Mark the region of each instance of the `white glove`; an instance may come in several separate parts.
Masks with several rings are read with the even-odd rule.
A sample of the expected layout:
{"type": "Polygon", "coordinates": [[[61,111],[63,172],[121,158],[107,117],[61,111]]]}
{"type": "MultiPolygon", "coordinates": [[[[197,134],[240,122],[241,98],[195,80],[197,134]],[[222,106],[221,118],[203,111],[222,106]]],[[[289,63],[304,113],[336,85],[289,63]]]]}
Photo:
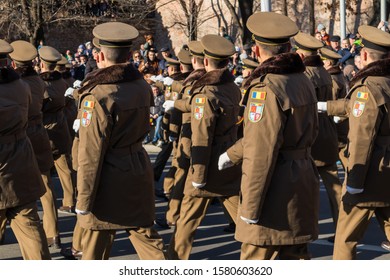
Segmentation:
{"type": "Polygon", "coordinates": [[[256,224],[259,220],[260,219],[253,220],[255,219],[249,219],[242,216],[240,216],[241,219],[248,224],[256,224]]]}
{"type": "Polygon", "coordinates": [[[230,159],[228,156],[227,152],[226,152],[222,154],[221,154],[218,161],[218,169],[221,170],[228,168],[234,165],[234,164],[230,159]]]}
{"type": "Polygon", "coordinates": [[[164,76],[160,74],[161,75],[156,76],[156,81],[160,81],[163,82],[165,77],[164,76]]]}
{"type": "Polygon", "coordinates": [[[340,122],[341,120],[341,118],[337,116],[334,116],[333,119],[336,124],[340,122]]]}
{"type": "Polygon", "coordinates": [[[76,88],[80,88],[82,83],[82,81],[78,80],[77,80],[73,83],[73,87],[76,88]]]}
{"type": "Polygon", "coordinates": [[[363,188],[361,189],[354,188],[347,185],[346,188],[348,193],[353,194],[358,194],[363,192],[364,190],[363,188]]]}
{"type": "Polygon", "coordinates": [[[234,83],[237,85],[241,85],[243,81],[243,80],[242,76],[240,76],[238,77],[234,80],[234,83]]]}
{"type": "Polygon", "coordinates": [[[174,101],[170,100],[168,100],[164,102],[163,107],[165,110],[165,112],[171,111],[174,107],[174,101]]]}
{"type": "Polygon", "coordinates": [[[169,136],[169,142],[173,142],[177,140],[177,138],[175,137],[169,136]]]}
{"type": "Polygon", "coordinates": [[[198,183],[192,182],[193,187],[197,188],[198,189],[202,188],[207,184],[205,183],[198,183]]]}
{"type": "Polygon", "coordinates": [[[168,86],[172,85],[172,84],[174,80],[173,79],[169,77],[165,77],[163,81],[164,85],[168,86]]]}
{"type": "Polygon", "coordinates": [[[80,127],[80,119],[75,119],[73,125],[73,127],[72,127],[75,132],[77,133],[80,127]]]}
{"type": "Polygon", "coordinates": [[[319,112],[327,112],[327,102],[319,102],[317,103],[318,111],[319,112]]]}
{"type": "Polygon", "coordinates": [[[76,214],[85,215],[90,214],[90,211],[86,211],[80,210],[76,208],[75,210],[76,214]]]}
{"type": "Polygon", "coordinates": [[[73,92],[76,90],[74,88],[70,87],[65,91],[65,92],[64,96],[67,97],[73,97],[73,92]]]}
{"type": "Polygon", "coordinates": [[[150,80],[152,80],[154,82],[158,81],[157,80],[156,76],[154,75],[153,74],[150,78],[150,80]]]}

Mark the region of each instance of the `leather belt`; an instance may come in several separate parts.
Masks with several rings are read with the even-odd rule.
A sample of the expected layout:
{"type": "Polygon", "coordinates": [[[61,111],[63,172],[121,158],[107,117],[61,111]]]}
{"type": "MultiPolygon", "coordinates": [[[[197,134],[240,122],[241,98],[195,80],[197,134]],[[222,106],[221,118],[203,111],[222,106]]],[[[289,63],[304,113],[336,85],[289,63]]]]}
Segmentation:
{"type": "Polygon", "coordinates": [[[0,144],[6,144],[16,142],[26,137],[26,133],[25,131],[21,131],[21,132],[10,135],[0,136],[0,144]]]}
{"type": "Polygon", "coordinates": [[[288,150],[280,150],[279,153],[279,158],[283,160],[292,160],[305,159],[309,159],[311,156],[311,149],[309,148],[302,148],[304,149],[288,150]]]}

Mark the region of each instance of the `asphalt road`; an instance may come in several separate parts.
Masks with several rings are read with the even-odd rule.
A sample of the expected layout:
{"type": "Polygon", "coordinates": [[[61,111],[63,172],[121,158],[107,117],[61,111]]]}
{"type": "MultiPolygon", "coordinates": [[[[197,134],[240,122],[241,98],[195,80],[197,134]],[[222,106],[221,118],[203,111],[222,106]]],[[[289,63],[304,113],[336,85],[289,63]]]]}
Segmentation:
{"type": "MultiPolygon", "coordinates": [[[[210,206],[207,216],[196,232],[193,249],[190,259],[195,260],[203,260],[207,259],[216,260],[238,260],[240,252],[240,243],[234,240],[234,234],[224,232],[223,229],[227,225],[227,221],[219,204],[215,204],[210,206]]],[[[319,239],[310,245],[310,251],[312,255],[312,259],[324,260],[328,260],[332,259],[333,244],[327,241],[328,237],[335,235],[325,188],[321,185],[320,194],[320,219],[319,223],[320,233],[319,239]]],[[[385,236],[374,218],[373,218],[364,238],[358,248],[358,259],[365,260],[390,260],[390,253],[380,247],[381,242],[385,240],[385,236]]],[[[111,253],[110,259],[117,260],[123,260],[138,259],[134,249],[127,237],[124,231],[118,231],[116,237],[111,253]]],[[[7,225],[5,244],[0,246],[0,260],[21,260],[22,258],[18,245],[11,229],[7,225]]],[[[75,215],[59,213],[59,225],[61,238],[63,246],[67,247],[71,246],[72,234],[76,218],[75,215]]],[[[156,217],[163,217],[168,203],[163,199],[156,197],[156,217]]],[[[162,229],[156,226],[156,228],[164,240],[165,244],[169,244],[173,229],[162,229]]],[[[145,145],[146,148],[150,155],[152,162],[154,160],[159,150],[160,149],[151,145],[145,145]]],[[[58,249],[50,248],[52,259],[59,260],[64,260],[58,249]]],[[[62,191],[57,177],[54,177],[55,187],[58,199],[62,197],[62,191]]],[[[166,170],[170,167],[167,164],[166,170]]],[[[40,203],[38,208],[41,210],[40,203]]]]}

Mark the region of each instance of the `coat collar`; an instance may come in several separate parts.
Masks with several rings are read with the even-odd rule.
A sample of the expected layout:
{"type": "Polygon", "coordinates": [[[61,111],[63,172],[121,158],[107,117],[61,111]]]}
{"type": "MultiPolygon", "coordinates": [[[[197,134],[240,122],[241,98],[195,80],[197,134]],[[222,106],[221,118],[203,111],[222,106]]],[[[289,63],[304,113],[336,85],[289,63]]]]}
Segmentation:
{"type": "Polygon", "coordinates": [[[246,81],[243,87],[248,88],[253,80],[258,78],[267,74],[278,74],[283,75],[281,74],[303,73],[305,70],[305,66],[302,61],[298,54],[292,53],[284,53],[272,57],[266,60],[257,67],[246,81]]]}
{"type": "Polygon", "coordinates": [[[93,75],[89,75],[83,82],[83,85],[78,92],[82,93],[98,85],[105,84],[113,84],[120,83],[129,82],[143,78],[142,74],[130,63],[122,63],[124,64],[119,64],[97,70],[93,72],[93,75]]]}
{"type": "Polygon", "coordinates": [[[303,58],[303,62],[305,66],[314,67],[319,67],[324,65],[322,60],[320,56],[318,55],[311,55],[303,58]]]}
{"type": "Polygon", "coordinates": [[[370,76],[390,76],[390,59],[389,58],[385,59],[384,59],[373,62],[369,64],[365,67],[359,71],[357,73],[352,79],[350,82],[350,86],[351,88],[359,81],[370,76]]]}
{"type": "Polygon", "coordinates": [[[202,69],[197,69],[191,72],[189,76],[184,80],[183,85],[183,86],[187,86],[187,85],[192,83],[192,82],[197,80],[201,78],[206,72],[205,68],[200,68],[202,69]]]}
{"type": "Polygon", "coordinates": [[[187,72],[183,73],[181,72],[177,72],[179,73],[176,73],[170,76],[170,78],[171,78],[176,81],[183,81],[188,77],[191,72],[187,72]]]}
{"type": "Polygon", "coordinates": [[[53,71],[49,72],[45,72],[40,74],[40,77],[45,81],[53,81],[60,80],[62,77],[61,73],[57,71],[53,71]]]}
{"type": "Polygon", "coordinates": [[[0,68],[0,84],[5,83],[9,83],[13,81],[17,80],[21,77],[15,72],[15,70],[9,67],[3,67],[5,68],[0,68]]]}
{"type": "Polygon", "coordinates": [[[207,72],[199,79],[195,82],[192,88],[192,90],[208,85],[216,85],[230,82],[234,82],[234,77],[229,71],[227,68],[221,68],[223,69],[218,69],[207,72]]]}
{"type": "Polygon", "coordinates": [[[36,76],[39,74],[34,70],[33,66],[30,65],[25,68],[16,68],[15,70],[21,77],[36,76]]]}

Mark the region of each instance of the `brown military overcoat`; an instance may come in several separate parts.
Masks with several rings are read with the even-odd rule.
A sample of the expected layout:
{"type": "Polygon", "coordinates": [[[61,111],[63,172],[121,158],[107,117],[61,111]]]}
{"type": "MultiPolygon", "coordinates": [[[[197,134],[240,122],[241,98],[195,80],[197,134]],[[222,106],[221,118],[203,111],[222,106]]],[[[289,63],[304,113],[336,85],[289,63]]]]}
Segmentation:
{"type": "Polygon", "coordinates": [[[237,139],[237,131],[236,122],[239,110],[239,104],[241,97],[240,89],[234,84],[234,78],[228,70],[224,68],[208,72],[195,82],[192,88],[192,93],[190,101],[191,107],[191,164],[185,186],[184,194],[186,195],[202,197],[238,195],[241,175],[241,166],[236,166],[227,170],[218,171],[218,163],[219,155],[225,152],[237,139]],[[204,187],[199,189],[193,187],[192,182],[199,183],[207,183],[204,187]]]}
{"type": "Polygon", "coordinates": [[[40,198],[46,192],[42,180],[30,141],[26,135],[26,131],[28,119],[28,107],[31,101],[31,95],[29,86],[19,78],[19,76],[12,68],[0,68],[0,112],[1,116],[0,121],[0,209],[6,209],[33,202],[40,198]]]}
{"type": "Polygon", "coordinates": [[[354,205],[370,207],[386,207],[390,206],[390,121],[390,59],[384,59],[372,63],[367,66],[358,73],[351,82],[350,99],[348,111],[349,113],[349,122],[350,130],[348,136],[348,161],[346,181],[346,185],[358,189],[364,189],[362,193],[353,195],[346,193],[342,198],[345,203],[354,205]]]}
{"type": "Polygon", "coordinates": [[[228,150],[228,156],[236,164],[242,161],[242,168],[241,195],[238,215],[250,219],[259,220],[257,224],[247,224],[238,217],[235,237],[238,241],[256,245],[288,245],[306,243],[318,238],[319,180],[315,165],[310,152],[318,131],[317,101],[313,85],[304,73],[305,67],[297,54],[285,53],[271,58],[265,61],[252,73],[250,86],[246,92],[243,102],[246,107],[244,115],[244,137],[228,150]]]}
{"type": "Polygon", "coordinates": [[[191,90],[194,83],[203,76],[206,72],[204,68],[202,68],[193,71],[185,80],[183,83],[183,86],[180,93],[182,97],[180,100],[175,101],[174,105],[176,109],[182,113],[182,123],[179,140],[178,144],[176,157],[177,163],[179,168],[185,169],[189,169],[189,162],[191,154],[190,150],[191,148],[191,103],[190,105],[191,90]]]}
{"type": "Polygon", "coordinates": [[[153,101],[151,89],[140,73],[130,64],[119,64],[98,70],[84,82],[84,86],[80,90],[81,94],[80,99],[81,121],[78,144],[78,162],[77,185],[78,194],[76,208],[80,210],[91,211],[89,215],[79,215],[78,220],[82,227],[93,230],[116,229],[121,229],[133,227],[148,227],[153,225],[155,211],[153,173],[150,160],[142,145],[142,141],[150,129],[149,118],[149,108],[153,101]]]}
{"type": "MultiPolygon", "coordinates": [[[[336,127],[332,118],[325,113],[318,113],[319,117],[319,130],[317,138],[312,148],[312,156],[317,166],[333,165],[338,159],[338,143],[336,127]]],[[[306,67],[305,73],[315,87],[317,99],[319,101],[327,101],[333,99],[332,92],[332,80],[330,75],[323,66],[323,63],[319,55],[315,55],[305,57],[303,61],[306,67]]]]}
{"type": "MultiPolygon", "coordinates": [[[[344,99],[347,94],[346,84],[347,82],[341,70],[337,65],[327,70],[331,76],[332,80],[332,90],[333,100],[344,99]]],[[[339,148],[342,148],[346,146],[349,127],[348,123],[348,119],[343,116],[337,124],[336,122],[336,126],[337,134],[338,138],[339,148]]]]}
{"type": "Polygon", "coordinates": [[[43,126],[42,121],[42,111],[43,98],[45,90],[45,84],[32,67],[28,67],[25,71],[18,71],[21,76],[23,81],[29,85],[31,92],[31,101],[28,112],[28,123],[27,134],[30,140],[33,147],[34,153],[38,163],[39,168],[41,172],[46,172],[50,170],[54,163],[49,140],[47,132],[43,126]]]}
{"type": "Polygon", "coordinates": [[[52,72],[45,72],[40,75],[46,85],[46,90],[44,94],[44,98],[42,110],[43,114],[43,123],[48,133],[54,158],[55,158],[62,154],[69,154],[71,150],[71,139],[67,123],[64,112],[65,100],[64,96],[67,86],[61,75],[57,70],[52,72]]]}

